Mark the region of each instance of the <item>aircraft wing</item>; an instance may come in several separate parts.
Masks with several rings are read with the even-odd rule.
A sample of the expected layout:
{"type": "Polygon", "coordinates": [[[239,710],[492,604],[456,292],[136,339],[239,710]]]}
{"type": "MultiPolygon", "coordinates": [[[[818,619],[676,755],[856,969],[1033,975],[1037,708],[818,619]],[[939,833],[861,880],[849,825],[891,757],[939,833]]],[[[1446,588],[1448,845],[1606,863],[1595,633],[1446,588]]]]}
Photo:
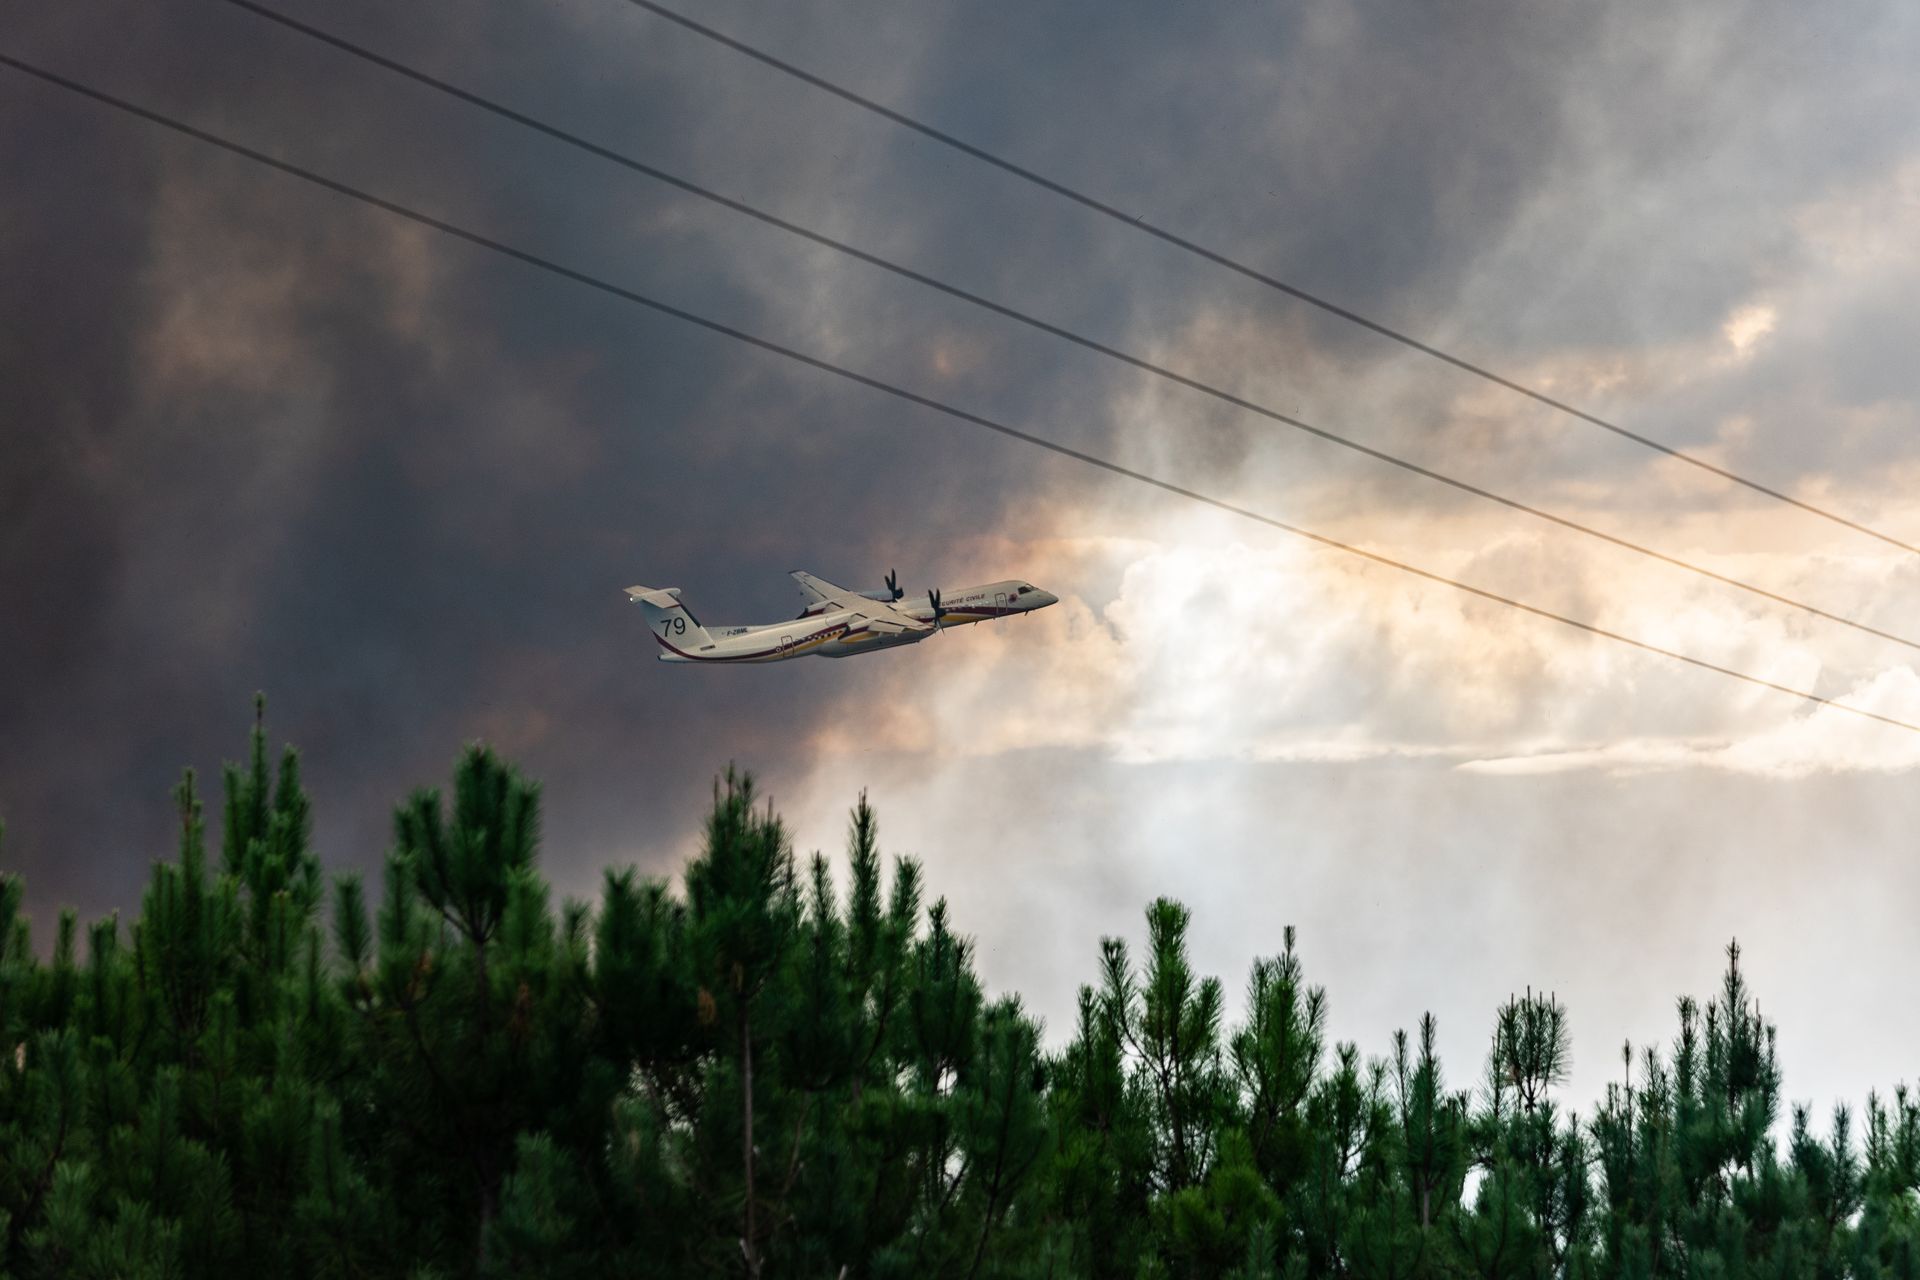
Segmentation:
{"type": "Polygon", "coordinates": [[[790,573],[807,601],[809,607],[830,602],[835,595],[844,593],[842,589],[802,570],[795,570],[790,573]]]}
{"type": "Polygon", "coordinates": [[[790,573],[808,600],[810,613],[817,605],[858,614],[861,620],[851,628],[856,631],[870,630],[884,634],[898,634],[931,630],[930,626],[890,604],[837,586],[804,571],[796,570],[790,573]]]}

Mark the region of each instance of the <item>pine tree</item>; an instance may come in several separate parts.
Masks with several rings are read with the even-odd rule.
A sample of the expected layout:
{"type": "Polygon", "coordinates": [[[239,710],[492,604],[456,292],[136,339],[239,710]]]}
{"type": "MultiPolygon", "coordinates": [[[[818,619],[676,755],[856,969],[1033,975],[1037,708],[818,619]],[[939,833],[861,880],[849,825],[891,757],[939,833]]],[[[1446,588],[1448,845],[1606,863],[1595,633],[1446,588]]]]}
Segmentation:
{"type": "Polygon", "coordinates": [[[721,1107],[727,1119],[707,1128],[736,1139],[737,1163],[729,1162],[718,1144],[702,1152],[702,1163],[718,1185],[733,1189],[713,1199],[738,1203],[738,1249],[749,1278],[762,1275],[768,1238],[781,1226],[765,1198],[770,1190],[758,1144],[784,1127],[763,1049],[780,1027],[762,999],[779,970],[800,919],[800,898],[789,839],[770,809],[758,812],[752,779],[729,770],[717,791],[701,856],[688,868],[686,879],[691,925],[689,937],[703,1014],[711,1006],[710,1027],[722,1047],[707,1078],[708,1101],[702,1117],[712,1121],[721,1107]],[[755,1079],[755,1058],[760,1057],[760,1080],[755,1079]]]}
{"type": "Polygon", "coordinates": [[[1289,925],[1283,932],[1284,950],[1277,958],[1254,961],[1248,991],[1248,1023],[1232,1038],[1230,1060],[1241,1092],[1246,1100],[1248,1133],[1258,1171],[1279,1194],[1286,1196],[1303,1178],[1313,1149],[1304,1110],[1322,1063],[1325,1045],[1326,998],[1323,988],[1304,986],[1294,929],[1289,925]]]}
{"type": "Polygon", "coordinates": [[[1131,1085],[1127,1072],[1123,1031],[1116,1002],[1083,985],[1079,992],[1076,1036],[1049,1071],[1054,1132],[1049,1192],[1055,1217],[1069,1227],[1074,1272],[1104,1280],[1134,1273],[1136,1261],[1147,1251],[1147,1208],[1152,1198],[1155,1142],[1152,1122],[1142,1092],[1131,1085]]]}
{"type": "Polygon", "coordinates": [[[227,766],[216,865],[193,773],[177,787],[172,855],[155,864],[133,921],[59,916],[46,962],[33,953],[17,877],[0,879],[0,1280],[241,1274],[310,1277],[596,1276],[1265,1278],[1920,1277],[1920,1107],[1904,1087],[1835,1112],[1822,1135],[1808,1106],[1795,1106],[1782,1144],[1776,1040],[1730,946],[1725,980],[1705,1005],[1683,998],[1672,1048],[1623,1051],[1623,1075],[1587,1124],[1560,1107],[1571,1042],[1559,1001],[1530,991],[1496,1010],[1484,1086],[1473,1096],[1448,1088],[1430,1015],[1379,1059],[1327,1040],[1326,994],[1306,984],[1291,928],[1278,955],[1252,965],[1243,1025],[1226,1026],[1220,984],[1192,971],[1187,910],[1168,898],[1151,904],[1141,965],[1111,938],[1057,1053],[1016,997],[986,991],[969,940],[942,900],[923,910],[920,866],[900,858],[884,876],[876,817],[864,794],[851,813],[843,878],[827,857],[795,858],[786,830],[743,773],[724,774],[683,889],[611,868],[595,903],[554,903],[538,870],[539,790],[484,747],[460,755],[448,794],[420,789],[399,806],[377,905],[353,874],[324,885],[295,754],[270,760],[258,701],[244,765],[227,766]]]}

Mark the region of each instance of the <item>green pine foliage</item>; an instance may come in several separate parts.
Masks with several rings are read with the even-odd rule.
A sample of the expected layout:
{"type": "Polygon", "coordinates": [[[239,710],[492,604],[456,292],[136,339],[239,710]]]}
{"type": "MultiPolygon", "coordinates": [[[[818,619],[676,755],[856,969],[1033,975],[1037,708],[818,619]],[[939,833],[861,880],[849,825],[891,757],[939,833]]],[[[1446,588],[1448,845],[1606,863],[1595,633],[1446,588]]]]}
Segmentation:
{"type": "Polygon", "coordinates": [[[863,795],[851,813],[845,862],[797,857],[786,829],[744,773],[718,780],[699,852],[674,885],[609,869],[594,903],[554,902],[539,870],[540,792],[510,765],[480,746],[460,756],[448,791],[416,790],[398,808],[378,890],[349,875],[327,880],[312,848],[313,817],[293,751],[271,759],[259,705],[245,764],[225,768],[216,861],[195,776],[178,786],[173,856],[156,863],[134,921],[58,919],[44,960],[33,944],[18,879],[0,875],[0,1277],[478,1277],[482,1276],[1021,1277],[1419,1280],[1424,1277],[1920,1277],[1920,1102],[1902,1086],[1818,1127],[1804,1106],[1784,1111],[1775,1037],[1730,946],[1724,985],[1704,1006],[1682,999],[1674,1044],[1623,1052],[1620,1080],[1588,1119],[1561,1101],[1573,1047],[1565,1007],[1531,990],[1495,1009],[1488,1055],[1457,1087],[1442,1068],[1430,1015],[1374,1057],[1328,1038],[1328,996],[1309,982],[1293,929],[1250,971],[1241,1023],[1230,1024],[1222,982],[1193,968],[1188,910],[1165,898],[1147,908],[1142,951],[1104,939],[1072,1024],[1049,1039],[1016,997],[990,994],[944,901],[926,902],[918,864],[883,858],[875,813],[863,795]]]}

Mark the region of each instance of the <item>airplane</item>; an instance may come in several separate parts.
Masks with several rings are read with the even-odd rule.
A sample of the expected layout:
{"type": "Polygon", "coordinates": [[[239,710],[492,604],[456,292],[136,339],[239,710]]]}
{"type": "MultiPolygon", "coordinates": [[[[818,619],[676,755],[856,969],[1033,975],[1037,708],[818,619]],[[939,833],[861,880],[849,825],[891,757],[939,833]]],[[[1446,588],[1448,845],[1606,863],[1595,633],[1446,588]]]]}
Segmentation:
{"type": "Polygon", "coordinates": [[[852,592],[798,569],[791,574],[808,601],[805,609],[791,621],[743,626],[703,627],[680,601],[680,588],[628,587],[625,593],[640,607],[664,652],[657,656],[663,662],[765,663],[812,655],[838,658],[919,642],[948,627],[1029,613],[1057,602],[1058,597],[1023,581],[1011,580],[948,591],[936,589],[907,601],[894,573],[889,571],[884,590],[852,592]]]}

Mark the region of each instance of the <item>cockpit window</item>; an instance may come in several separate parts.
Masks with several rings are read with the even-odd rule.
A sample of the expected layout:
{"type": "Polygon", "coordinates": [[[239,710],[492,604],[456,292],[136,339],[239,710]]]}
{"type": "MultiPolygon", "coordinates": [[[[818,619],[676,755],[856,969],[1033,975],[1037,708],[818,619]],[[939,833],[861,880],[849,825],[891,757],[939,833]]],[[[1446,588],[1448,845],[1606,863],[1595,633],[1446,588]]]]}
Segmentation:
{"type": "Polygon", "coordinates": [[[1018,589],[1016,594],[1025,594],[1030,593],[1034,589],[1029,585],[1021,585],[1018,589]]]}

